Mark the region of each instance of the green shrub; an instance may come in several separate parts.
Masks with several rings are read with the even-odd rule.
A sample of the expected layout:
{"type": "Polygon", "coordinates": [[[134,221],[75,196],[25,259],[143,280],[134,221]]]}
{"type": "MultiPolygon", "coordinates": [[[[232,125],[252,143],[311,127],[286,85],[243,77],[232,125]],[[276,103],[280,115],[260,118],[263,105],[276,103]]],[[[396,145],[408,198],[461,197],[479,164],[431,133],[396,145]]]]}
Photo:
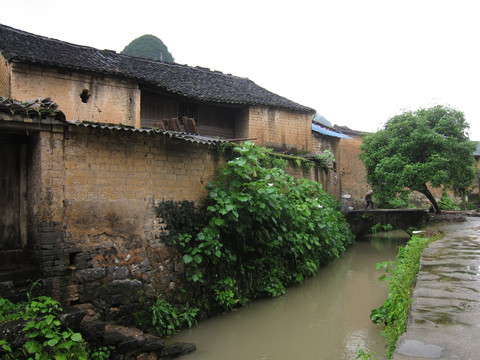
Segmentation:
{"type": "Polygon", "coordinates": [[[28,305],[25,314],[25,319],[30,319],[22,330],[25,334],[27,341],[22,348],[23,353],[28,357],[34,355],[35,360],[45,359],[79,359],[77,360],[89,359],[81,333],[74,333],[71,329],[62,330],[60,321],[57,317],[57,314],[62,311],[60,304],[51,298],[42,296],[32,300],[28,305]]]}
{"type": "Polygon", "coordinates": [[[377,204],[379,208],[393,209],[406,208],[411,207],[410,202],[410,192],[402,192],[393,194],[388,191],[381,191],[384,189],[375,189],[374,199],[377,204]]]}
{"type": "Polygon", "coordinates": [[[355,359],[364,360],[377,360],[375,352],[360,348],[357,353],[357,355],[355,358],[355,359]]]}
{"type": "Polygon", "coordinates": [[[375,234],[379,232],[387,231],[391,231],[395,229],[394,228],[393,225],[389,224],[385,224],[377,223],[370,229],[370,233],[375,234]]]}
{"type": "Polygon", "coordinates": [[[103,346],[101,347],[100,347],[90,354],[90,360],[106,360],[110,359],[111,353],[111,351],[115,348],[111,346],[103,346]]]}
{"type": "Polygon", "coordinates": [[[8,344],[6,340],[1,339],[0,342],[0,359],[7,360],[14,360],[15,358],[13,354],[13,352],[11,348],[8,344]]]}
{"type": "Polygon", "coordinates": [[[151,306],[152,316],[152,322],[159,335],[163,337],[173,335],[185,324],[191,327],[197,323],[195,319],[199,310],[198,308],[192,308],[187,304],[183,312],[182,313],[172,305],[161,297],[157,297],[155,304],[151,306]]]}
{"type": "Polygon", "coordinates": [[[442,195],[442,197],[438,204],[441,209],[444,210],[460,210],[460,206],[459,208],[448,195],[444,192],[442,195]]]}
{"type": "MultiPolygon", "coordinates": [[[[101,348],[94,352],[89,356],[87,349],[87,345],[84,341],[82,335],[68,328],[64,328],[58,318],[58,314],[62,311],[61,305],[56,301],[49,297],[44,296],[32,297],[32,292],[27,293],[28,301],[15,304],[6,299],[0,298],[0,317],[1,321],[10,321],[23,319],[27,321],[22,330],[26,339],[25,343],[18,349],[12,349],[5,340],[0,340],[0,359],[12,360],[15,359],[49,360],[53,359],[58,360],[83,360],[85,359],[106,360],[110,358],[110,348],[101,348]]],[[[37,285],[32,285],[32,288],[37,285]]]]}
{"type": "Polygon", "coordinates": [[[297,283],[314,274],[322,266],[341,255],[352,242],[354,238],[340,210],[339,203],[323,190],[320,183],[304,179],[296,180],[278,167],[272,167],[273,162],[269,152],[250,143],[246,143],[231,150],[236,156],[220,169],[218,178],[207,185],[207,224],[195,235],[188,233],[176,237],[176,243],[182,250],[188,279],[203,284],[203,288],[221,309],[228,309],[235,305],[263,296],[277,296],[283,294],[286,286],[297,283]]]}
{"type": "Polygon", "coordinates": [[[16,303],[18,304],[13,303],[9,300],[4,298],[0,298],[0,322],[18,320],[23,318],[23,313],[25,309],[25,303],[16,303]]]}

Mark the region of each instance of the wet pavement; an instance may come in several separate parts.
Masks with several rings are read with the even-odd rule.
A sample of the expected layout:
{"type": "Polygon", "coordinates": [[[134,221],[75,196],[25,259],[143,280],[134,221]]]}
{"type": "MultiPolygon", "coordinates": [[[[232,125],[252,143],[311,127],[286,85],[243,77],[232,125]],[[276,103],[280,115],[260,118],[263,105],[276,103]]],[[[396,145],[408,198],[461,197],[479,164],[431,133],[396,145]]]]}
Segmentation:
{"type": "Polygon", "coordinates": [[[445,234],[443,238],[432,243],[423,251],[420,269],[412,296],[413,300],[406,332],[399,339],[392,360],[449,359],[476,360],[480,359],[480,217],[467,217],[465,222],[445,223],[436,225],[435,228],[440,230],[445,234]]]}

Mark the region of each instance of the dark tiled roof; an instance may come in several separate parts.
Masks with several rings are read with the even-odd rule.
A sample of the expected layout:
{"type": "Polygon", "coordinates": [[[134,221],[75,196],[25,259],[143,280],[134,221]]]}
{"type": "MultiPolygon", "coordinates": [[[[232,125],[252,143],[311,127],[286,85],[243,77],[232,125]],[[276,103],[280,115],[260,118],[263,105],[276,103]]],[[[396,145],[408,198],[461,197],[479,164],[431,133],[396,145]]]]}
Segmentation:
{"type": "Polygon", "coordinates": [[[366,132],[361,131],[350,129],[350,128],[346,126],[342,126],[334,125],[333,127],[335,130],[348,135],[355,136],[362,136],[366,134],[368,133],[366,132]]]}
{"type": "Polygon", "coordinates": [[[255,105],[264,105],[282,108],[295,111],[314,113],[313,109],[296,103],[273,93],[257,85],[252,81],[248,79],[225,74],[207,69],[144,59],[120,54],[110,50],[100,50],[93,48],[69,43],[29,33],[0,24],[0,53],[11,62],[35,63],[67,69],[74,71],[88,72],[126,77],[158,88],[174,94],[201,101],[236,104],[255,105]]]}
{"type": "Polygon", "coordinates": [[[47,117],[51,117],[57,120],[65,121],[65,116],[63,112],[58,109],[58,105],[49,98],[36,99],[22,102],[10,98],[0,97],[0,112],[6,113],[12,115],[19,115],[31,118],[40,118],[44,119],[47,117]]]}

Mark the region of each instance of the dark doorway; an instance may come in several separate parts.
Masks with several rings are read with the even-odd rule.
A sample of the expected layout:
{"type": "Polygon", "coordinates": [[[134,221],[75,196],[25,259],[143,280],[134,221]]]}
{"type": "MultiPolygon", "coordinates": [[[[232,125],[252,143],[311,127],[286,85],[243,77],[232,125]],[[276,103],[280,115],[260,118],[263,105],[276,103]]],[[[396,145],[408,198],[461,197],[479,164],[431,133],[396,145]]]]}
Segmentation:
{"type": "Polygon", "coordinates": [[[26,155],[27,145],[25,139],[20,136],[1,136],[0,139],[0,250],[16,250],[24,248],[27,242],[26,225],[26,206],[25,202],[26,180],[26,155]]]}

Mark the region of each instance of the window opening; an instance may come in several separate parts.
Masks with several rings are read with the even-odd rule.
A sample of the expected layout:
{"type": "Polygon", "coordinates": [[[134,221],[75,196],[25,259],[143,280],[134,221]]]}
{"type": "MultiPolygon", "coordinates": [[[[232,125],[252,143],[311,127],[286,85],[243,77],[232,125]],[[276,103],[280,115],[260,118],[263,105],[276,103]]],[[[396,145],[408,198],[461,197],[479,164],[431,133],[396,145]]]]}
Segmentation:
{"type": "Polygon", "coordinates": [[[80,94],[81,101],[84,103],[87,103],[88,100],[91,95],[88,89],[83,89],[81,93],[80,94]]]}
{"type": "Polygon", "coordinates": [[[180,103],[179,108],[178,115],[178,119],[181,125],[184,125],[183,118],[185,117],[194,119],[197,126],[198,126],[199,122],[198,121],[198,115],[197,106],[196,104],[188,103],[180,103]]]}

